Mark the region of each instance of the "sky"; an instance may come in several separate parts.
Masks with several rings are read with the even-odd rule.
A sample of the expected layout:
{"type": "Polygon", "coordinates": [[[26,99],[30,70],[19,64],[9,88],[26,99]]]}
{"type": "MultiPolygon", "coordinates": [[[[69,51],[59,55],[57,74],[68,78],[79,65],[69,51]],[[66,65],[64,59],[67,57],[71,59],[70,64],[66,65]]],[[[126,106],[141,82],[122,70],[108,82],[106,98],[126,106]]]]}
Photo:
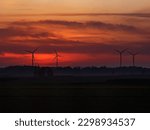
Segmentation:
{"type": "MultiPolygon", "coordinates": [[[[119,56],[114,50],[116,49],[121,50],[126,48],[130,51],[134,53],[138,52],[139,54],[136,58],[136,65],[141,66],[149,67],[150,63],[149,59],[150,55],[150,6],[150,0],[113,0],[109,1],[103,0],[29,0],[1,0],[0,5],[1,10],[0,13],[0,66],[21,65],[31,65],[31,54],[26,53],[24,50],[32,51],[36,48],[39,48],[35,54],[35,63],[41,66],[55,66],[55,50],[57,50],[60,56],[59,61],[60,66],[118,66],[119,60],[119,56]]],[[[132,57],[126,51],[123,56],[123,65],[132,65],[132,57]]]]}
{"type": "Polygon", "coordinates": [[[0,3],[1,13],[7,14],[18,13],[61,13],[92,13],[90,12],[97,13],[127,13],[136,12],[144,10],[149,12],[148,8],[150,7],[150,1],[148,0],[110,0],[112,1],[104,0],[2,0],[0,3]]]}

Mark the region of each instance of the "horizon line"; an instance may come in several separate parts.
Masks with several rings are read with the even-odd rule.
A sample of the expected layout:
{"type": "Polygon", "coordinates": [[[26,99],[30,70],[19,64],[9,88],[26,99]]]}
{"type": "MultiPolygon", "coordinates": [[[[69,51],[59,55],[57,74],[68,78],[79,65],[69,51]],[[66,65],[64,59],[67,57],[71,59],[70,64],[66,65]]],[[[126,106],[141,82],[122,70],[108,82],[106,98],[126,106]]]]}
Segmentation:
{"type": "Polygon", "coordinates": [[[86,67],[95,68],[132,68],[130,67],[137,68],[146,68],[150,69],[150,67],[138,66],[131,66],[133,65],[126,66],[126,65],[121,67],[119,66],[109,66],[105,65],[99,66],[94,65],[96,66],[91,65],[87,66],[81,66],[83,65],[79,66],[58,66],[60,67],[52,66],[38,66],[24,65],[12,65],[8,66],[0,66],[0,70],[2,68],[17,67],[34,67],[47,68],[47,67],[52,68],[68,68],[66,67],[75,68],[80,68],[78,67],[83,68],[88,68],[86,67]]]}

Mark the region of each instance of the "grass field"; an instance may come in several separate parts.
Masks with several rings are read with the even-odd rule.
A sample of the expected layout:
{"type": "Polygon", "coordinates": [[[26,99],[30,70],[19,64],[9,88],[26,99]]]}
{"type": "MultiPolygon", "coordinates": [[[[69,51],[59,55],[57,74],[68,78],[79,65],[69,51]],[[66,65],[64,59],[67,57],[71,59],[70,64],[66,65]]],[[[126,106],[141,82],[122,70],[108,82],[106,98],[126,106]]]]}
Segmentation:
{"type": "Polygon", "coordinates": [[[51,78],[0,78],[0,112],[59,112],[150,112],[150,84],[149,79],[116,79],[106,80],[106,78],[98,77],[82,77],[55,77],[51,78]]]}

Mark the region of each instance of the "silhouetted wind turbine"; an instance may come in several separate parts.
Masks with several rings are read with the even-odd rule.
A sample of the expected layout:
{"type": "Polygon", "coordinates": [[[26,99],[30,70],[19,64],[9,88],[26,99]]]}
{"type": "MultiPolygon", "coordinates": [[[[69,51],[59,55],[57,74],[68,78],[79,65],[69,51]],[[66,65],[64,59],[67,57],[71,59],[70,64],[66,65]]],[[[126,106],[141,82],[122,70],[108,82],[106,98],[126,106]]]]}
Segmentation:
{"type": "Polygon", "coordinates": [[[133,63],[132,61],[133,65],[134,67],[135,65],[135,57],[140,53],[138,52],[134,53],[129,51],[128,52],[132,57],[133,63]]]}
{"type": "Polygon", "coordinates": [[[120,57],[120,67],[122,67],[122,55],[126,50],[127,52],[127,49],[119,50],[115,49],[116,52],[119,53],[120,57]]]}
{"type": "Polygon", "coordinates": [[[35,54],[35,52],[39,49],[37,48],[32,51],[25,50],[25,52],[32,54],[32,66],[34,66],[35,54]]]}
{"type": "Polygon", "coordinates": [[[58,67],[59,63],[59,57],[62,57],[57,53],[59,52],[55,50],[55,55],[56,55],[54,59],[56,59],[56,67],[58,67]]]}

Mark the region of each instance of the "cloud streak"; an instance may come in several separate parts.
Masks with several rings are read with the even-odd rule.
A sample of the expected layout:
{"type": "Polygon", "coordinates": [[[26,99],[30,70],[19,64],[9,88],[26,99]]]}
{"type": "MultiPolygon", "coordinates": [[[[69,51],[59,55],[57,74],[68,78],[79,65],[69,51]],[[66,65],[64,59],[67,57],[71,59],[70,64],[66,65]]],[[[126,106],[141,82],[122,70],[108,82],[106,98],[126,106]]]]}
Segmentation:
{"type": "MultiPolygon", "coordinates": [[[[115,24],[100,22],[94,21],[84,22],[68,21],[46,20],[42,20],[38,21],[17,21],[9,24],[9,27],[3,28],[0,29],[0,37],[1,39],[5,38],[6,40],[4,41],[0,40],[0,48],[3,48],[1,49],[9,52],[18,53],[19,50],[23,50],[25,48],[32,48],[36,46],[37,46],[41,48],[45,48],[46,49],[42,49],[41,53],[45,53],[49,52],[47,48],[47,47],[55,49],[56,48],[62,48],[62,51],[66,51],[70,53],[72,52],[81,53],[109,53],[112,47],[113,48],[119,48],[127,46],[131,46],[144,48],[146,45],[148,49],[149,47],[148,41],[142,41],[142,44],[137,42],[137,41],[132,42],[126,41],[128,39],[122,39],[122,41],[110,40],[110,42],[104,41],[97,41],[93,42],[89,41],[83,41],[71,39],[66,39],[53,32],[53,28],[58,28],[58,33],[60,29],[63,29],[58,26],[59,25],[67,27],[65,29],[71,28],[77,32],[78,34],[78,30],[88,28],[88,29],[92,29],[91,32],[95,33],[93,29],[114,31],[124,31],[130,33],[128,34],[129,36],[131,32],[137,33],[141,33],[142,36],[145,36],[146,33],[144,33],[139,29],[133,26],[126,25],[122,24],[115,24]],[[46,30],[40,29],[38,29],[45,26],[46,30]],[[56,25],[59,27],[51,27],[52,26],[52,25],[56,25]],[[11,51],[11,48],[14,48],[15,45],[15,47],[14,51],[11,51]],[[21,37],[20,39],[16,39],[16,37],[21,37]],[[48,27],[50,27],[50,32],[48,27]],[[8,39],[10,38],[15,38],[13,39],[8,39]]],[[[106,35],[110,35],[109,33],[103,34],[106,35]]],[[[148,32],[147,34],[147,38],[149,36],[148,32]]],[[[65,30],[64,33],[66,33],[65,30]]],[[[92,34],[91,37],[93,37],[92,34]]],[[[100,35],[102,34],[101,32],[100,35]]]]}
{"type": "Polygon", "coordinates": [[[0,37],[2,38],[17,37],[15,36],[22,37],[31,37],[35,38],[46,37],[53,36],[55,35],[51,33],[51,34],[47,32],[39,32],[39,33],[35,31],[23,28],[8,27],[6,28],[0,28],[0,37]]]}
{"type": "Polygon", "coordinates": [[[141,30],[133,26],[129,25],[120,24],[116,24],[106,23],[98,21],[92,21],[82,22],[70,21],[66,21],[50,20],[42,20],[40,21],[34,21],[36,22],[32,21],[29,22],[25,21],[21,22],[21,21],[14,22],[13,25],[19,25],[23,26],[34,25],[38,24],[43,25],[43,24],[50,25],[60,25],[72,28],[78,28],[82,29],[80,28],[84,29],[88,28],[97,29],[109,30],[114,31],[123,31],[135,33],[139,33],[143,30],[141,30]]]}

